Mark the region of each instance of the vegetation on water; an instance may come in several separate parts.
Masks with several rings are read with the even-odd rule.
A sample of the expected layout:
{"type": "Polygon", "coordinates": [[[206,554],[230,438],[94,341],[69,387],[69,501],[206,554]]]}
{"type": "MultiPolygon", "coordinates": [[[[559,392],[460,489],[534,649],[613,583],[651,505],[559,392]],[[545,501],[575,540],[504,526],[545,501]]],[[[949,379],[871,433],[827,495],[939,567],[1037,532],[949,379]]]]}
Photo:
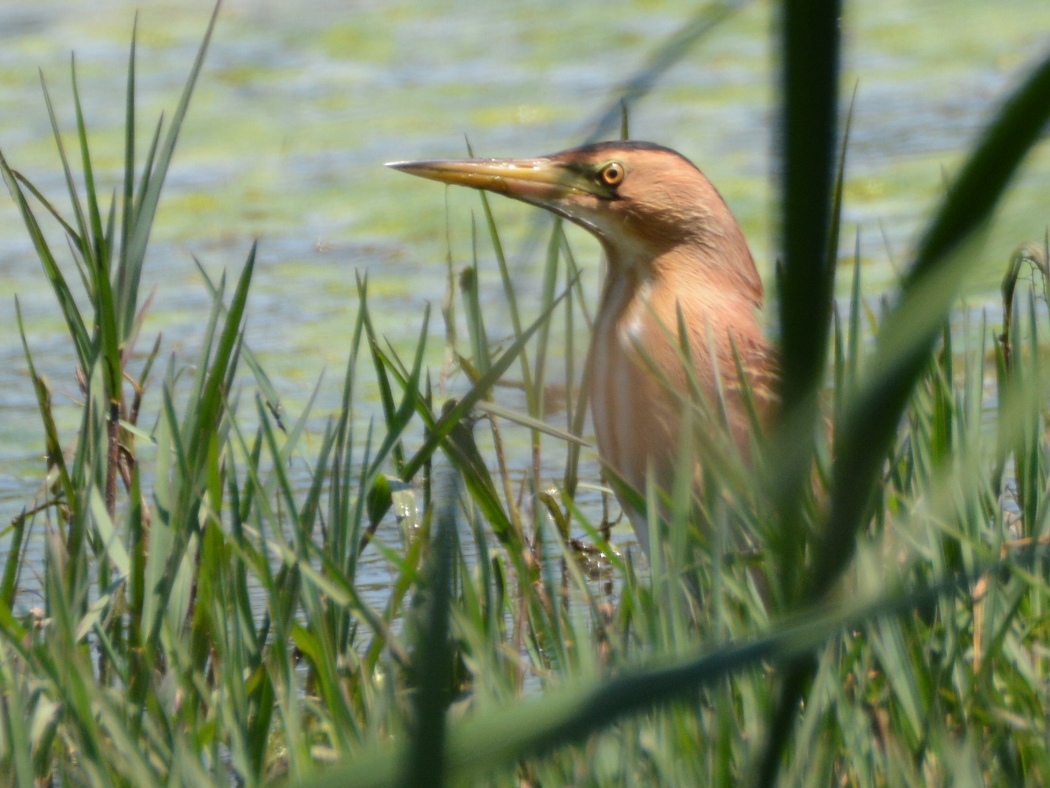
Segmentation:
{"type": "Polygon", "coordinates": [[[550,353],[551,332],[590,321],[571,252],[557,224],[547,244],[543,302],[537,311],[517,303],[485,196],[481,207],[516,334],[503,344],[487,335],[475,291],[479,259],[451,268],[444,308],[449,348],[471,383],[457,401],[436,402],[422,360],[429,316],[422,318],[419,343],[406,354],[375,335],[363,276],[340,408],[310,451],[303,440],[309,414],[285,415],[241,332],[250,297],[254,249],[233,284],[205,282],[215,295],[198,358],[161,362],[161,347],[137,350],[149,315],[138,285],[164,180],[215,21],[214,16],[174,115],[157,125],[143,152],[137,130],[134,42],[129,60],[124,178],[111,198],[97,182],[74,79],[75,145],[67,151],[59,117],[46,95],[72,206],[64,212],[0,155],[0,170],[26,224],[69,331],[83,403],[81,427],[72,443],[55,429],[47,386],[24,353],[39,404],[49,468],[39,498],[11,523],[0,581],[0,773],[13,784],[256,784],[282,778],[308,785],[558,784],[787,782],[792,784],[1043,783],[1050,772],[1048,525],[1050,463],[1041,341],[1048,337],[1046,245],[1022,246],[1006,268],[1003,327],[950,325],[960,279],[982,255],[973,241],[1050,112],[1050,58],[1037,65],[1003,106],[951,184],[892,300],[865,299],[857,264],[848,303],[832,302],[846,133],[837,133],[837,9],[804,17],[788,2],[783,13],[783,263],[777,272],[785,413],[774,434],[758,437],[752,472],[698,432],[684,435],[682,451],[709,454],[700,518],[694,516],[686,479],[671,492],[671,521],[647,568],[610,548],[604,528],[574,503],[584,412],[581,348],[550,353]],[[380,550],[390,567],[392,588],[382,610],[367,604],[354,584],[362,550],[380,550]],[[43,606],[28,609],[21,592],[29,540],[44,539],[43,606]],[[360,376],[378,379],[384,420],[362,432],[354,413],[360,376]],[[501,435],[525,429],[536,460],[523,474],[501,455],[501,435]],[[408,520],[405,550],[385,545],[374,529],[395,508],[408,520]],[[569,392],[564,429],[545,419],[550,381],[560,376],[569,392]],[[510,374],[523,381],[527,414],[499,405],[497,384],[510,374]],[[540,453],[563,452],[565,474],[556,490],[540,483],[540,453]],[[57,249],[40,223],[57,222],[69,251],[57,249]],[[146,387],[160,391],[157,413],[141,410],[146,387]],[[489,431],[495,456],[484,456],[474,438],[489,431]],[[469,336],[455,337],[455,310],[463,310],[469,336]],[[595,548],[585,556],[571,533],[595,548]]]}

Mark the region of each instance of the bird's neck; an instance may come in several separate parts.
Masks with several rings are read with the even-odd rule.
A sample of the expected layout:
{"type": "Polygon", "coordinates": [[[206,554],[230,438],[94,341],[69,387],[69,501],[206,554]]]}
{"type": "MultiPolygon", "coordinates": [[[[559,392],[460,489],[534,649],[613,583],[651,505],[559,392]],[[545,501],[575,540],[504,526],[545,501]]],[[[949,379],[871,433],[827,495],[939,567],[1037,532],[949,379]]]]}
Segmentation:
{"type": "Polygon", "coordinates": [[[651,298],[673,293],[688,307],[688,302],[718,307],[714,312],[723,312],[725,307],[737,307],[728,313],[762,309],[764,288],[742,236],[736,244],[680,244],[657,251],[643,249],[627,250],[605,246],[606,270],[602,301],[608,307],[618,305],[621,309],[636,298],[651,298]]]}

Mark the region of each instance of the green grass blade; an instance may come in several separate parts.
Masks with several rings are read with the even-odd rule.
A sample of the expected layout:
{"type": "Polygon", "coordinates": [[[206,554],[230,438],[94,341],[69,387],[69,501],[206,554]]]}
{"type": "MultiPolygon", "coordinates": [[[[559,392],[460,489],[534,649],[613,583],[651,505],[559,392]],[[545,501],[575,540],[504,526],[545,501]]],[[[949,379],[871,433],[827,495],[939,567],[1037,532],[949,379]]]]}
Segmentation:
{"type": "MultiPolygon", "coordinates": [[[[783,626],[766,635],[719,647],[643,670],[622,670],[616,677],[547,693],[545,697],[477,716],[450,729],[448,751],[449,779],[466,780],[516,762],[521,758],[546,752],[584,738],[628,716],[681,700],[685,694],[762,663],[783,664],[797,658],[842,632],[876,619],[907,615],[917,606],[926,606],[956,585],[970,582],[962,575],[943,586],[879,600],[875,603],[824,615],[810,614],[800,621],[783,626]]],[[[352,784],[356,786],[391,785],[406,756],[405,750],[389,746],[352,764],[303,783],[309,788],[352,784]]]]}
{"type": "Polygon", "coordinates": [[[34,773],[30,735],[30,720],[24,712],[31,707],[23,696],[22,682],[13,674],[11,662],[5,658],[0,663],[0,687],[8,700],[1,709],[6,768],[13,771],[12,785],[16,785],[20,788],[32,788],[38,784],[34,778],[34,773]]]}
{"type": "MultiPolygon", "coordinates": [[[[265,399],[268,408],[277,420],[280,428],[284,429],[282,418],[283,413],[280,399],[272,382],[255,355],[248,345],[242,342],[240,348],[240,354],[243,358],[246,365],[252,373],[265,399]]],[[[219,296],[219,290],[213,282],[198,259],[194,257],[194,263],[213,300],[219,296]]]]}
{"type": "Polygon", "coordinates": [[[39,258],[58,300],[59,305],[76,349],[79,362],[84,370],[89,370],[93,356],[91,348],[92,344],[79,309],[53,254],[16,178],[3,156],[0,153],[0,170],[8,187],[18,206],[39,258]]]}
{"type": "Polygon", "coordinates": [[[144,182],[141,193],[143,202],[136,209],[128,248],[126,278],[122,283],[123,288],[119,294],[119,313],[125,322],[122,328],[122,337],[131,333],[135,313],[140,278],[146,250],[160,198],[162,188],[191,98],[195,88],[219,13],[221,2],[216,2],[204,36],[163,144],[157,150],[158,154],[149,173],[148,182],[144,182]]]}
{"type": "MultiPolygon", "coordinates": [[[[781,594],[790,606],[802,601],[803,568],[799,560],[805,553],[801,505],[812,465],[814,427],[820,417],[817,396],[825,370],[832,313],[834,256],[829,257],[834,187],[834,149],[836,133],[840,47],[841,1],[833,0],[824,3],[784,3],[781,20],[782,79],[784,94],[781,116],[783,153],[781,182],[783,263],[777,277],[781,344],[779,389],[782,413],[770,463],[775,475],[774,487],[779,509],[777,559],[782,566],[781,594]]],[[[791,740],[801,686],[816,666],[808,659],[790,670],[769,727],[770,731],[759,769],[758,785],[772,786],[776,781],[784,750],[791,740]]]]}
{"type": "Polygon", "coordinates": [[[411,668],[416,683],[415,708],[403,786],[443,786],[445,782],[446,744],[446,712],[451,699],[453,675],[453,655],[449,640],[450,609],[457,526],[454,511],[454,488],[445,492],[445,503],[437,519],[437,527],[426,568],[427,608],[411,668]]]}
{"type": "Polygon", "coordinates": [[[89,227],[77,190],[76,183],[66,153],[57,119],[42,71],[40,75],[41,86],[50,123],[62,166],[68,193],[78,232],[72,237],[75,245],[85,262],[91,259],[89,227]]]}
{"type": "MultiPolygon", "coordinates": [[[[486,193],[482,190],[479,194],[481,200],[483,212],[496,259],[507,303],[509,316],[516,340],[521,338],[522,331],[522,323],[515,290],[511,277],[500,235],[486,193]]],[[[534,395],[534,388],[531,381],[531,371],[527,354],[522,347],[521,360],[522,379],[526,395],[530,397],[534,395]]],[[[530,401],[529,405],[530,413],[534,411],[534,404],[530,401]]],[[[468,146],[468,150],[473,157],[473,152],[468,146]]]]}
{"type": "Polygon", "coordinates": [[[459,286],[462,294],[474,366],[483,373],[487,370],[491,362],[488,339],[479,298],[478,267],[476,225],[473,216],[471,217],[473,266],[463,269],[459,276],[459,286]]]}
{"type": "Polygon", "coordinates": [[[590,443],[577,435],[555,427],[548,423],[519,412],[511,410],[492,402],[482,400],[476,403],[476,409],[487,414],[499,417],[565,442],[589,448],[590,443]]]}
{"type": "MultiPolygon", "coordinates": [[[[423,356],[425,348],[429,318],[429,305],[425,305],[423,319],[411,373],[405,383],[403,400],[395,412],[388,417],[388,432],[374,458],[370,467],[369,476],[376,474],[387,455],[398,443],[416,410],[419,393],[423,356]]],[[[377,364],[382,367],[382,363],[376,355],[377,364]]],[[[378,350],[373,344],[373,353],[378,354],[378,350]]]]}
{"type": "Polygon", "coordinates": [[[136,90],[136,64],[138,15],[136,11],[133,23],[127,71],[127,82],[125,92],[125,104],[124,175],[123,179],[120,251],[118,270],[118,293],[123,293],[127,274],[128,253],[132,229],[132,219],[135,214],[135,182],[136,90]]]}
{"type": "Polygon", "coordinates": [[[459,423],[520,355],[529,340],[549,318],[552,311],[562,300],[568,291],[565,291],[551,302],[547,310],[540,315],[494,362],[489,371],[451,408],[444,413],[429,433],[422,447],[406,463],[401,477],[408,482],[438,446],[449,434],[455,425],[459,423]]]}
{"type": "Polygon", "coordinates": [[[30,378],[33,382],[38,406],[44,426],[45,434],[45,450],[49,465],[53,465],[57,472],[59,481],[67,504],[75,511],[79,509],[77,492],[68,469],[51,409],[50,392],[44,380],[37,374],[27,343],[19,300],[15,297],[16,319],[30,378]]]}
{"type": "Polygon", "coordinates": [[[783,130],[782,220],[783,268],[779,294],[781,357],[781,395],[784,412],[790,414],[805,403],[808,410],[815,404],[813,397],[823,375],[831,313],[833,259],[828,256],[833,191],[838,87],[840,3],[832,1],[821,5],[819,9],[797,3],[785,3],[782,23],[784,61],[782,78],[784,83],[783,130]]]}
{"type": "Polygon", "coordinates": [[[79,247],[79,235],[76,229],[66,221],[55,206],[48,200],[44,194],[21,173],[17,171],[12,171],[13,175],[17,180],[47,211],[60,225],[71,241],[79,247]]]}
{"type": "Polygon", "coordinates": [[[1037,65],[1008,99],[969,158],[923,236],[914,264],[905,281],[899,302],[884,322],[870,370],[843,423],[836,426],[834,489],[829,532],[821,550],[811,587],[813,595],[820,595],[830,587],[852,555],[855,531],[869,501],[869,492],[890,445],[906,402],[925,366],[928,355],[958,289],[963,267],[973,259],[955,252],[982,227],[1026,153],[1034,145],[1050,113],[1050,56],[1037,65]]]}
{"type": "Polygon", "coordinates": [[[843,125],[836,168],[830,209],[829,228],[826,244],[826,272],[829,307],[833,301],[835,278],[838,265],[839,244],[843,203],[847,153],[856,100],[856,90],[855,86],[843,125]]]}
{"type": "Polygon", "coordinates": [[[232,358],[240,336],[245,306],[256,259],[257,245],[253,244],[241,273],[229,307],[226,311],[226,317],[212,363],[209,368],[207,378],[200,396],[197,429],[190,438],[188,449],[193,467],[203,467],[206,442],[202,438],[218,428],[221,415],[223,411],[224,387],[232,358]]]}
{"type": "MultiPolygon", "coordinates": [[[[76,117],[77,131],[88,211],[89,228],[90,232],[82,231],[82,244],[85,260],[94,276],[93,283],[98,288],[100,278],[108,273],[103,264],[106,255],[103,246],[104,238],[101,215],[87,135],[87,131],[82,110],[76,76],[75,55],[70,65],[73,103],[76,117]]],[[[69,187],[73,188],[72,180],[69,187]]]]}
{"type": "MultiPolygon", "coordinates": [[[[562,219],[556,218],[553,223],[546,254],[540,304],[544,314],[553,314],[552,303],[554,299],[558,275],[559,250],[561,245],[562,227],[562,219]]],[[[530,415],[539,418],[543,417],[543,398],[542,393],[546,377],[546,363],[551,324],[552,320],[546,320],[541,324],[537,337],[535,360],[535,369],[532,379],[537,396],[530,397],[530,415]]],[[[537,434],[534,432],[534,446],[538,444],[537,434]]],[[[567,288],[566,293],[571,292],[571,288],[567,288]]]]}

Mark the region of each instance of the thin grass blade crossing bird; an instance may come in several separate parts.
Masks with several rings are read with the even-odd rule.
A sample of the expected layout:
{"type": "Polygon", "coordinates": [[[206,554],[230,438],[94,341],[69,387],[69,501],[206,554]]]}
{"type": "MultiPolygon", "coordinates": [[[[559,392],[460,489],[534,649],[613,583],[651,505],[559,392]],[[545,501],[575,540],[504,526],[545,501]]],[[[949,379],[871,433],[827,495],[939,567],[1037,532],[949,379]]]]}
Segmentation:
{"type": "MultiPolygon", "coordinates": [[[[645,142],[604,142],[531,159],[478,159],[396,162],[387,166],[423,178],[495,192],[545,209],[585,228],[601,242],[608,264],[590,350],[592,368],[590,398],[599,454],[602,462],[636,490],[645,491],[648,469],[659,488],[670,492],[679,460],[683,402],[690,397],[690,374],[682,358],[678,324],[685,326],[695,376],[693,385],[709,403],[716,403],[720,388],[727,427],[745,456],[750,444],[751,423],[736,362],[738,355],[760,419],[767,423],[775,410],[775,355],[758,323],[764,289],[741,229],[714,185],[686,158],[672,149],[645,142]]],[[[649,526],[643,514],[618,495],[644,550],[649,553],[649,526]]]]}

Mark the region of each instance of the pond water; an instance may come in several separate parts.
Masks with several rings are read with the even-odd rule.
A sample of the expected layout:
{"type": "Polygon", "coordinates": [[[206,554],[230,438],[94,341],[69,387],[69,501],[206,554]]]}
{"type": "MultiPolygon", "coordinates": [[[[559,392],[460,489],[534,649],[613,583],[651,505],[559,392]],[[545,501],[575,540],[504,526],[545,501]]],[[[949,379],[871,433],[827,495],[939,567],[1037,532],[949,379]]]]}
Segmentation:
{"type": "MultiPolygon", "coordinates": [[[[376,328],[406,354],[414,345],[424,305],[444,297],[447,250],[458,267],[471,261],[470,216],[478,207],[476,195],[407,178],[381,167],[385,161],[464,155],[466,134],[479,156],[519,156],[550,152],[579,143],[621,94],[619,89],[696,10],[692,2],[617,0],[457,2],[422,0],[316,0],[308,5],[271,0],[233,0],[225,4],[162,200],[144,280],[157,292],[142,344],[163,333],[163,351],[187,363],[197,354],[209,299],[192,260],[195,255],[210,274],[239,270],[253,240],[259,239],[259,262],[248,307],[248,337],[291,414],[299,413],[325,368],[316,409],[318,429],[337,406],[356,305],[355,272],[367,272],[376,328]]],[[[844,248],[850,255],[859,232],[868,294],[890,287],[944,182],[1010,85],[1049,44],[1050,4],[1033,0],[925,2],[846,3],[844,93],[857,86],[845,208],[844,248]]],[[[0,151],[60,204],[65,195],[36,69],[43,68],[64,130],[72,129],[68,55],[75,50],[78,82],[105,191],[118,185],[127,49],[135,12],[139,8],[139,116],[143,129],[174,108],[211,10],[210,0],[4,1],[0,14],[0,151]]],[[[631,136],[676,147],[703,168],[736,212],[767,280],[775,247],[773,197],[775,100],[772,3],[751,1],[726,18],[630,110],[631,136]]],[[[73,360],[55,302],[10,199],[0,201],[0,521],[5,523],[33,499],[42,469],[42,435],[14,318],[13,295],[18,294],[35,363],[52,383],[66,440],[77,418],[73,360]]],[[[1044,145],[1031,159],[1000,213],[984,250],[988,261],[969,283],[970,304],[993,307],[1007,255],[1020,241],[1044,237],[1050,164],[1044,145]]],[[[540,292],[537,212],[522,205],[494,202],[528,312],[528,296],[540,292]]],[[[491,334],[510,333],[495,267],[483,242],[480,290],[491,334]]],[[[570,235],[592,296],[598,287],[597,245],[572,227],[570,235]]],[[[443,362],[443,325],[435,308],[428,361],[437,378],[443,362]]]]}

